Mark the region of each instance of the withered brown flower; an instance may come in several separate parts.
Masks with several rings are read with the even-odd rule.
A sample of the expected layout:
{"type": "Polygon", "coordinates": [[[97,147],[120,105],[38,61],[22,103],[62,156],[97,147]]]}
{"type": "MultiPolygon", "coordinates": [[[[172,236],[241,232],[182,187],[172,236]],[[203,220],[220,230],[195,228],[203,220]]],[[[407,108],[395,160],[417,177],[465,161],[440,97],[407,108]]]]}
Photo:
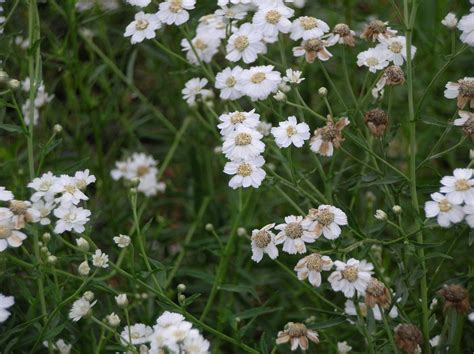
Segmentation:
{"type": "Polygon", "coordinates": [[[314,135],[311,139],[310,143],[310,147],[313,152],[318,153],[323,156],[332,156],[335,148],[339,148],[343,140],[342,134],[342,130],[351,123],[348,118],[344,117],[335,122],[331,119],[329,119],[325,127],[319,128],[314,131],[314,135]]]}
{"type": "Polygon", "coordinates": [[[470,307],[469,295],[467,290],[462,285],[456,284],[451,284],[449,285],[445,285],[438,293],[444,300],[444,307],[443,309],[446,313],[451,307],[455,310],[460,314],[464,315],[469,311],[470,307]]]}
{"type": "Polygon", "coordinates": [[[296,323],[290,322],[285,325],[284,330],[279,332],[276,340],[276,344],[281,344],[285,343],[290,342],[291,350],[294,351],[299,347],[303,350],[307,350],[309,345],[309,340],[317,344],[319,343],[318,333],[317,332],[307,328],[303,323],[296,323]]]}
{"type": "Polygon", "coordinates": [[[369,40],[373,42],[380,38],[384,38],[386,39],[392,37],[396,35],[397,31],[393,30],[388,26],[387,28],[388,22],[383,22],[379,20],[374,20],[366,26],[363,32],[360,37],[363,39],[369,40]]]}
{"type": "Polygon", "coordinates": [[[366,289],[365,300],[366,305],[372,308],[378,305],[385,309],[389,308],[391,301],[391,297],[390,290],[381,282],[375,278],[372,278],[369,283],[366,289]]]}
{"type": "Polygon", "coordinates": [[[396,344],[400,349],[409,354],[415,354],[420,346],[423,342],[423,336],[421,332],[415,325],[411,324],[400,324],[395,327],[395,340],[396,344]]]}
{"type": "Polygon", "coordinates": [[[384,134],[389,122],[389,118],[386,112],[381,109],[377,108],[369,111],[365,114],[365,118],[364,120],[371,133],[376,137],[380,137],[384,134]]]}

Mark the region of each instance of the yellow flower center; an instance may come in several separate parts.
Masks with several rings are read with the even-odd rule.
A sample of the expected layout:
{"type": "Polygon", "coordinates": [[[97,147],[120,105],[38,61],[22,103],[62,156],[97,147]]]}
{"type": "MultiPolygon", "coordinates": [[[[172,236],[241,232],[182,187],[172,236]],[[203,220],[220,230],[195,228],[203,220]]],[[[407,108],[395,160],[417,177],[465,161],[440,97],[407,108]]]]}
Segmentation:
{"type": "Polygon", "coordinates": [[[68,193],[73,194],[75,193],[77,189],[76,185],[71,184],[67,184],[69,185],[64,186],[64,190],[68,193]]]}
{"type": "Polygon", "coordinates": [[[236,124],[242,123],[244,122],[246,118],[244,114],[241,112],[235,112],[231,117],[231,123],[235,125],[236,124]]]}
{"type": "Polygon", "coordinates": [[[290,137],[296,134],[297,132],[296,128],[294,126],[290,126],[286,128],[286,132],[289,137],[290,137]]]}
{"type": "Polygon", "coordinates": [[[182,0],[172,0],[170,4],[169,9],[171,12],[176,13],[182,10],[182,0]]]}
{"type": "Polygon", "coordinates": [[[250,134],[246,133],[239,133],[235,138],[235,145],[240,146],[242,146],[251,144],[252,140],[252,138],[250,134]]]}
{"type": "Polygon", "coordinates": [[[148,21],[143,19],[139,19],[138,21],[137,19],[135,26],[136,30],[142,31],[146,29],[148,27],[149,23],[148,21]]]}
{"type": "Polygon", "coordinates": [[[137,170],[137,174],[140,178],[141,177],[145,175],[149,172],[149,167],[145,165],[141,165],[139,166],[138,166],[137,170]]]}
{"type": "Polygon", "coordinates": [[[374,57],[369,57],[371,58],[368,58],[366,62],[367,62],[368,66],[374,66],[379,64],[379,60],[378,59],[374,57]]]}
{"type": "Polygon", "coordinates": [[[452,208],[451,204],[447,199],[443,199],[442,201],[438,203],[439,208],[441,212],[448,212],[452,208]]]}
{"type": "Polygon", "coordinates": [[[474,98],[474,80],[461,80],[460,83],[459,89],[461,96],[469,97],[474,98]]]}
{"type": "Polygon", "coordinates": [[[203,50],[207,48],[208,47],[206,43],[200,39],[196,39],[193,44],[196,49],[203,50]]]}
{"type": "Polygon", "coordinates": [[[389,48],[392,52],[397,53],[397,54],[401,52],[403,48],[402,44],[399,42],[392,42],[389,46],[389,48]]]}
{"type": "Polygon", "coordinates": [[[313,17],[305,16],[300,19],[300,23],[304,30],[309,30],[313,29],[318,26],[317,25],[316,19],[313,17]]]}
{"type": "Polygon", "coordinates": [[[225,82],[226,86],[230,87],[234,87],[236,83],[236,79],[232,76],[228,78],[227,78],[225,82]]]}
{"type": "Polygon", "coordinates": [[[318,254],[313,254],[306,257],[306,265],[308,269],[308,270],[312,271],[321,272],[323,265],[323,261],[320,255],[318,254]]]}
{"type": "Polygon", "coordinates": [[[265,73],[259,72],[251,76],[251,82],[255,84],[258,84],[262,82],[266,79],[266,77],[265,73]]]}
{"type": "Polygon", "coordinates": [[[289,223],[285,228],[285,235],[291,239],[295,239],[300,238],[303,234],[303,230],[302,226],[298,223],[296,222],[292,222],[294,223],[289,223]]]}
{"type": "Polygon", "coordinates": [[[315,217],[318,222],[324,226],[330,225],[334,220],[335,217],[333,213],[328,210],[330,209],[323,209],[319,211],[318,212],[315,217]]]}
{"type": "Polygon", "coordinates": [[[247,163],[243,163],[239,165],[237,169],[237,174],[243,177],[247,177],[251,175],[252,171],[252,168],[250,164],[247,163]]]}
{"type": "Polygon", "coordinates": [[[258,232],[253,236],[253,240],[255,241],[255,245],[260,248],[264,248],[269,245],[271,241],[271,237],[269,233],[267,231],[263,230],[262,230],[258,232]]]}
{"type": "Polygon", "coordinates": [[[239,51],[243,51],[248,47],[249,43],[248,37],[246,36],[240,35],[242,36],[237,36],[234,42],[234,47],[239,51]]]}
{"type": "Polygon", "coordinates": [[[281,14],[277,11],[275,10],[272,10],[268,11],[265,17],[266,21],[271,24],[277,24],[281,18],[281,14]]]}
{"type": "Polygon", "coordinates": [[[471,187],[471,186],[468,180],[464,179],[460,179],[455,182],[455,187],[456,191],[465,191],[470,189],[471,187]]]}
{"type": "Polygon", "coordinates": [[[0,225],[0,239],[4,239],[8,238],[11,234],[11,229],[8,227],[4,225],[0,225]]]}
{"type": "Polygon", "coordinates": [[[341,272],[344,279],[348,280],[350,282],[355,282],[358,278],[358,271],[357,267],[352,266],[348,266],[350,267],[347,267],[341,272]]]}

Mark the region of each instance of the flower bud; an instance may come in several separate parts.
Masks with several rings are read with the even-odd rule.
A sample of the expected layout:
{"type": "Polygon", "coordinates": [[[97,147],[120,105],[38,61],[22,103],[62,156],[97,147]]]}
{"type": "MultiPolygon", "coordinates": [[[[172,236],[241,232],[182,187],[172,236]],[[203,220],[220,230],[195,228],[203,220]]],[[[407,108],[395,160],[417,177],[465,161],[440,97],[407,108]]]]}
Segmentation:
{"type": "Polygon", "coordinates": [[[291,86],[285,83],[281,83],[278,85],[279,91],[280,91],[284,93],[287,93],[291,91],[291,86]]]}
{"type": "Polygon", "coordinates": [[[247,235],[247,232],[245,228],[243,227],[239,227],[237,230],[237,234],[239,237],[243,237],[247,235]]]}
{"type": "Polygon", "coordinates": [[[91,269],[87,261],[85,261],[81,263],[78,268],[78,273],[83,276],[87,276],[89,273],[91,269]]]}
{"type": "Polygon", "coordinates": [[[81,237],[78,239],[76,239],[76,243],[79,249],[85,252],[89,251],[90,247],[88,241],[85,239],[81,237]]]}
{"type": "Polygon", "coordinates": [[[42,246],[40,249],[40,251],[46,254],[50,252],[49,251],[47,247],[46,246],[42,246]]]}
{"type": "Polygon", "coordinates": [[[276,94],[274,95],[273,96],[274,99],[279,102],[282,102],[286,101],[287,97],[285,93],[279,90],[278,90],[276,94]]]}
{"type": "Polygon", "coordinates": [[[186,285],[184,284],[179,284],[177,288],[180,293],[181,291],[181,293],[186,291],[186,285]]]}
{"type": "Polygon", "coordinates": [[[109,326],[114,327],[118,327],[120,324],[120,319],[118,315],[113,312],[113,313],[110,314],[106,316],[106,320],[109,326]]]}
{"type": "Polygon", "coordinates": [[[382,221],[386,221],[388,218],[387,214],[382,210],[381,209],[377,209],[375,214],[374,217],[378,220],[382,221]]]}
{"type": "Polygon", "coordinates": [[[397,205],[394,205],[392,208],[393,213],[397,215],[400,215],[402,211],[402,210],[401,206],[397,205]]]}
{"type": "Polygon", "coordinates": [[[328,91],[326,87],[321,87],[320,89],[319,87],[318,94],[321,97],[326,97],[328,93],[328,91]]]}
{"type": "Polygon", "coordinates": [[[53,255],[49,255],[47,258],[47,262],[50,264],[55,264],[57,261],[57,257],[53,255]]]}
{"type": "Polygon", "coordinates": [[[138,186],[140,183],[140,178],[138,177],[133,177],[130,182],[131,182],[131,187],[138,187],[138,186]]]}
{"type": "Polygon", "coordinates": [[[458,20],[455,14],[450,12],[445,16],[441,22],[444,26],[451,30],[453,30],[456,28],[458,21],[458,20]]]}
{"type": "Polygon", "coordinates": [[[47,232],[43,234],[42,237],[43,241],[46,243],[50,241],[51,239],[51,234],[47,232]]]}
{"type": "Polygon", "coordinates": [[[129,302],[126,294],[119,294],[119,295],[115,297],[116,302],[118,306],[124,308],[128,306],[129,302]]]}
{"type": "Polygon", "coordinates": [[[214,227],[212,223],[207,223],[205,226],[205,230],[209,232],[212,232],[214,229],[214,227]]]}
{"type": "Polygon", "coordinates": [[[0,83],[3,83],[7,81],[8,80],[9,76],[5,71],[1,70],[0,71],[0,83]]]}
{"type": "Polygon", "coordinates": [[[83,294],[83,298],[88,301],[90,302],[93,301],[95,296],[93,292],[91,291],[87,291],[83,294]]]}
{"type": "Polygon", "coordinates": [[[407,353],[414,354],[418,348],[423,342],[423,336],[421,332],[415,325],[411,324],[400,324],[395,327],[395,340],[396,344],[399,348],[407,353]]]}
{"type": "Polygon", "coordinates": [[[133,187],[134,188],[130,188],[130,193],[132,196],[136,195],[138,191],[137,192],[137,188],[133,187]]]}
{"type": "Polygon", "coordinates": [[[54,133],[58,134],[62,132],[63,128],[60,124],[55,124],[53,127],[53,129],[54,133]]]}
{"type": "Polygon", "coordinates": [[[9,88],[13,90],[17,90],[20,86],[20,81],[16,79],[10,79],[8,82],[8,84],[9,88]]]}
{"type": "Polygon", "coordinates": [[[180,294],[178,297],[178,299],[180,303],[184,303],[186,299],[186,296],[184,294],[180,294]]]}

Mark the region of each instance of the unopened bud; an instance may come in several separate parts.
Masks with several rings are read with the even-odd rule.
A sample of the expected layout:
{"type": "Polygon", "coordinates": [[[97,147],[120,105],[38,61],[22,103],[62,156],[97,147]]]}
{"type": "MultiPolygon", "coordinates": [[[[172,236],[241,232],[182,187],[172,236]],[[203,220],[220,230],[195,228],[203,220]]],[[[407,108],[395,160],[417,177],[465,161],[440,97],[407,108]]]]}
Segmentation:
{"type": "Polygon", "coordinates": [[[40,249],[40,251],[46,254],[49,252],[48,248],[46,246],[42,246],[40,249]]]}
{"type": "Polygon", "coordinates": [[[46,243],[50,241],[51,239],[51,234],[47,232],[43,234],[42,237],[43,241],[46,243]]]}
{"type": "Polygon", "coordinates": [[[279,102],[282,102],[286,101],[287,97],[285,93],[279,90],[278,90],[276,94],[274,95],[273,96],[274,99],[279,102]]]}
{"type": "Polygon", "coordinates": [[[237,230],[237,234],[239,237],[243,237],[247,235],[247,232],[245,228],[241,227],[240,226],[237,230]]]}
{"type": "Polygon", "coordinates": [[[138,191],[137,192],[137,188],[133,187],[131,188],[130,189],[130,194],[132,195],[136,195],[138,191]]]}
{"type": "Polygon", "coordinates": [[[181,291],[181,293],[186,291],[186,285],[184,284],[179,284],[177,288],[180,293],[181,291]]]}
{"type": "Polygon", "coordinates": [[[278,86],[279,91],[284,92],[282,93],[287,93],[291,91],[291,86],[285,83],[280,83],[278,86]]]}
{"type": "Polygon", "coordinates": [[[184,303],[186,299],[186,296],[184,294],[180,294],[178,297],[178,299],[180,303],[184,303]]]}
{"type": "Polygon", "coordinates": [[[118,315],[113,312],[113,313],[110,314],[106,316],[106,320],[109,325],[109,326],[114,327],[118,327],[120,324],[120,319],[118,315]]]}
{"type": "Polygon", "coordinates": [[[212,223],[207,223],[205,226],[205,230],[209,232],[212,232],[214,229],[214,227],[212,223]]]}
{"type": "Polygon", "coordinates": [[[49,255],[47,259],[47,262],[50,264],[55,264],[57,261],[57,257],[53,255],[49,255]]]}
{"type": "Polygon", "coordinates": [[[328,93],[328,92],[327,88],[323,87],[319,88],[318,92],[319,96],[324,97],[326,97],[328,93]]]}
{"type": "Polygon", "coordinates": [[[401,206],[397,205],[394,205],[392,208],[393,213],[397,214],[395,215],[400,215],[402,211],[402,210],[401,206]]]}
{"type": "Polygon", "coordinates": [[[7,81],[9,77],[7,73],[5,71],[1,70],[0,71],[0,82],[2,83],[7,81]]]}
{"type": "Polygon", "coordinates": [[[83,294],[83,298],[88,301],[90,302],[93,301],[95,296],[93,292],[91,291],[87,291],[83,294]]]}
{"type": "Polygon", "coordinates": [[[79,249],[85,252],[89,251],[90,246],[87,240],[81,237],[78,239],[76,239],[76,243],[79,249]]]}
{"type": "Polygon", "coordinates": [[[381,209],[377,209],[375,214],[374,217],[378,220],[382,221],[386,221],[388,218],[387,214],[382,210],[381,209]]]}
{"type": "Polygon", "coordinates": [[[53,128],[53,131],[57,134],[61,133],[63,129],[63,127],[59,124],[55,124],[53,128]]]}
{"type": "Polygon", "coordinates": [[[130,182],[131,182],[131,187],[138,187],[138,186],[140,183],[140,179],[139,177],[136,177],[132,178],[130,182]]]}
{"type": "Polygon", "coordinates": [[[8,85],[10,89],[15,90],[19,88],[20,86],[20,81],[16,79],[11,79],[8,81],[8,85]]]}
{"type": "Polygon", "coordinates": [[[128,306],[129,302],[126,294],[119,294],[119,295],[115,297],[116,302],[119,307],[123,307],[124,308],[128,306]]]}
{"type": "Polygon", "coordinates": [[[87,261],[85,261],[81,263],[78,268],[78,273],[83,276],[87,276],[89,273],[91,269],[87,261]]]}

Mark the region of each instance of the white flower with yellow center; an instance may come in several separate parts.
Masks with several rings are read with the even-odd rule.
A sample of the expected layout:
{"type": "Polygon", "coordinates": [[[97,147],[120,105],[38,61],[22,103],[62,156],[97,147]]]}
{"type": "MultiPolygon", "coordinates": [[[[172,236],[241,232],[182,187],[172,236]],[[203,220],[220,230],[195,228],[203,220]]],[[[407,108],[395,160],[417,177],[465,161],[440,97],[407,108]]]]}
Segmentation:
{"type": "Polygon", "coordinates": [[[313,38],[321,38],[325,33],[329,32],[330,28],[325,22],[318,19],[314,17],[307,16],[303,16],[294,20],[292,24],[290,38],[293,40],[297,40],[302,39],[307,40],[313,38]]]}
{"type": "Polygon", "coordinates": [[[209,95],[210,90],[204,88],[209,81],[205,78],[193,78],[186,82],[185,86],[182,91],[183,98],[190,106],[194,106],[199,98],[203,98],[209,95]]]}
{"type": "Polygon", "coordinates": [[[347,215],[340,209],[330,205],[321,205],[316,209],[311,209],[306,219],[311,222],[309,228],[315,235],[315,237],[319,237],[322,235],[326,238],[332,240],[336,239],[340,236],[341,232],[341,226],[348,225],[347,215]]]}
{"type": "MultiPolygon", "coordinates": [[[[457,26],[460,31],[462,31],[460,38],[462,42],[467,44],[472,47],[474,47],[474,12],[471,12],[471,13],[462,17],[458,23],[457,26]]],[[[473,9],[470,10],[473,11],[473,9]]]]}
{"type": "Polygon", "coordinates": [[[263,41],[263,36],[260,30],[250,23],[245,23],[233,34],[229,37],[226,47],[226,53],[227,51],[226,59],[233,62],[236,62],[242,59],[244,63],[249,64],[254,62],[257,58],[258,54],[265,53],[267,49],[265,44],[263,41]]]}
{"type": "Polygon", "coordinates": [[[297,85],[304,81],[305,79],[306,78],[302,77],[302,72],[297,70],[289,69],[286,70],[286,74],[283,78],[283,81],[287,83],[297,85]]]}
{"type": "Polygon", "coordinates": [[[141,42],[145,39],[150,39],[155,38],[157,29],[161,28],[161,23],[154,14],[146,14],[142,11],[136,14],[134,20],[126,28],[124,35],[124,37],[131,37],[131,43],[134,44],[141,42]]]}
{"type": "Polygon", "coordinates": [[[240,98],[244,95],[241,91],[236,88],[237,82],[240,78],[243,70],[239,65],[233,68],[227,68],[220,72],[216,76],[215,83],[215,87],[221,91],[219,97],[224,100],[235,100],[240,98]]]}
{"type": "Polygon", "coordinates": [[[278,250],[275,244],[275,234],[270,230],[276,225],[273,223],[268,225],[267,225],[260,229],[255,229],[252,231],[251,242],[252,256],[252,260],[258,263],[262,260],[264,253],[268,254],[271,259],[276,259],[278,256],[278,250]]]}
{"type": "Polygon", "coordinates": [[[360,261],[352,258],[345,263],[341,261],[335,261],[336,270],[330,275],[328,279],[334,291],[339,291],[344,293],[347,298],[352,298],[357,290],[358,295],[364,295],[368,284],[371,278],[373,267],[373,265],[364,260],[360,261]]]}
{"type": "Polygon", "coordinates": [[[226,136],[223,145],[223,152],[228,159],[233,160],[246,160],[257,156],[264,152],[265,146],[261,140],[264,136],[254,129],[251,129],[244,126],[239,126],[235,131],[226,136]]]}
{"type": "Polygon", "coordinates": [[[357,64],[359,67],[364,66],[368,67],[370,72],[374,73],[379,70],[383,69],[389,65],[389,58],[391,54],[387,50],[380,48],[371,48],[358,54],[357,59],[357,64]]]}
{"type": "Polygon", "coordinates": [[[31,201],[35,202],[42,198],[49,201],[53,199],[56,192],[56,188],[55,185],[58,178],[51,173],[53,172],[46,172],[41,177],[37,177],[32,180],[27,186],[35,191],[31,197],[31,201]]]}
{"type": "Polygon", "coordinates": [[[294,216],[293,215],[285,217],[285,223],[277,225],[275,229],[280,231],[275,238],[275,244],[283,244],[283,251],[284,251],[290,254],[294,254],[298,253],[301,254],[306,253],[306,248],[305,243],[313,243],[315,239],[314,235],[307,229],[302,216],[294,216]]]}
{"type": "Polygon", "coordinates": [[[333,264],[332,260],[327,256],[322,256],[318,253],[314,253],[299,260],[294,269],[297,273],[298,280],[305,280],[307,277],[309,281],[313,286],[318,287],[321,285],[321,271],[328,271],[332,268],[333,264]]]}
{"type": "Polygon", "coordinates": [[[159,11],[155,14],[160,21],[169,25],[173,24],[177,25],[181,25],[189,20],[189,15],[188,10],[191,10],[195,8],[196,0],[166,0],[168,1],[161,2],[159,6],[159,11]]]}
{"type": "Polygon", "coordinates": [[[290,116],[287,121],[281,122],[279,123],[279,127],[273,127],[271,130],[272,135],[275,137],[275,141],[277,145],[281,148],[286,148],[293,144],[294,146],[299,148],[303,146],[304,142],[310,138],[310,130],[309,126],[305,123],[298,123],[295,116],[290,116]]]}
{"type": "Polygon", "coordinates": [[[275,3],[270,3],[265,5],[260,6],[258,11],[255,14],[252,21],[256,28],[262,32],[265,37],[274,38],[278,36],[278,33],[289,33],[291,29],[292,24],[289,18],[293,16],[294,10],[281,4],[275,3]]]}
{"type": "Polygon", "coordinates": [[[126,326],[123,330],[120,335],[121,341],[123,345],[131,344],[136,345],[146,343],[149,341],[148,339],[153,332],[153,330],[151,327],[141,323],[137,323],[130,326],[130,327],[126,326]]]}
{"type": "Polygon", "coordinates": [[[6,248],[11,247],[16,248],[21,246],[23,241],[28,237],[20,231],[16,230],[14,219],[14,215],[9,209],[5,208],[0,208],[0,252],[3,252],[6,248]]]}
{"type": "Polygon", "coordinates": [[[218,118],[221,123],[217,126],[220,130],[220,134],[225,137],[236,130],[237,127],[242,126],[253,129],[256,128],[259,123],[260,115],[255,113],[255,109],[248,112],[243,112],[237,111],[223,114],[218,118]]]}
{"type": "Polygon", "coordinates": [[[97,249],[93,255],[92,258],[92,262],[95,267],[102,268],[107,268],[109,267],[108,262],[109,262],[109,258],[108,255],[103,252],[99,249],[97,249]]]}
{"type": "Polygon", "coordinates": [[[224,168],[224,173],[228,174],[233,176],[229,182],[229,186],[234,189],[241,187],[248,188],[248,187],[259,188],[262,182],[266,175],[266,172],[261,168],[265,163],[265,159],[261,156],[257,156],[249,159],[238,161],[233,161],[227,162],[224,168]]]}
{"type": "Polygon", "coordinates": [[[78,233],[82,233],[85,229],[84,225],[89,221],[91,213],[90,211],[81,207],[77,207],[73,205],[68,206],[60,206],[54,210],[54,214],[58,219],[54,228],[54,232],[58,234],[64,233],[66,231],[74,231],[78,233]]]}
{"type": "Polygon", "coordinates": [[[440,192],[446,194],[446,197],[449,202],[455,205],[463,204],[461,203],[465,202],[467,204],[474,204],[474,185],[473,170],[468,168],[466,169],[458,168],[453,171],[453,176],[446,176],[441,179],[441,184],[444,185],[440,188],[440,192]]]}
{"type": "Polygon", "coordinates": [[[186,52],[186,57],[189,62],[195,65],[199,65],[201,61],[205,63],[210,63],[217,52],[220,44],[220,39],[216,37],[210,36],[197,36],[192,39],[190,44],[189,40],[185,38],[181,40],[181,46],[183,51],[186,52]]]}
{"type": "Polygon", "coordinates": [[[465,77],[455,82],[448,82],[445,87],[444,96],[449,99],[457,99],[457,104],[458,108],[463,109],[468,103],[471,108],[474,108],[474,77],[465,77]]]}
{"type": "Polygon", "coordinates": [[[442,193],[438,193],[431,194],[432,201],[427,201],[425,204],[425,213],[427,218],[432,218],[436,217],[439,225],[445,228],[450,227],[454,223],[458,223],[463,220],[464,216],[463,208],[459,205],[454,204],[449,201],[442,193]]]}
{"type": "Polygon", "coordinates": [[[250,97],[253,101],[266,99],[272,93],[276,92],[282,80],[279,72],[273,70],[274,68],[271,64],[266,66],[256,66],[242,72],[241,79],[237,81],[236,88],[246,95],[250,97]]]}
{"type": "MultiPolygon", "coordinates": [[[[396,66],[402,66],[406,59],[407,51],[406,42],[406,38],[403,36],[395,36],[397,37],[383,38],[381,39],[381,43],[377,45],[376,49],[387,50],[389,56],[388,60],[392,61],[396,66]]],[[[413,59],[416,53],[416,47],[412,45],[411,48],[411,58],[413,59]]]]}

